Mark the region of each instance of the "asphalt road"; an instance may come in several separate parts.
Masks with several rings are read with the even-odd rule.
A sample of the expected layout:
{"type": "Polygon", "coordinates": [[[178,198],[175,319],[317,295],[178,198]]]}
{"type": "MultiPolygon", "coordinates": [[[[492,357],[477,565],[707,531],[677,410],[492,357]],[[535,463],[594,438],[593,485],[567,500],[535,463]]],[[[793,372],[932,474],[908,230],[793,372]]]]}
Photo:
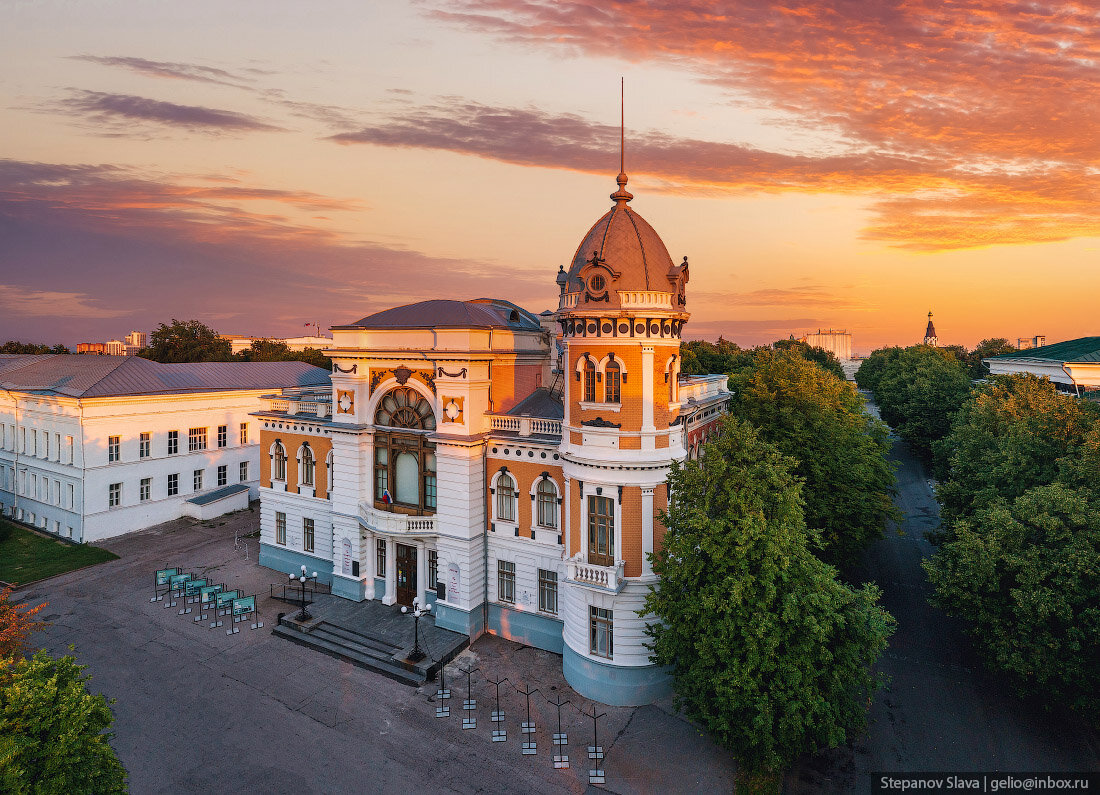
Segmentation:
{"type": "Polygon", "coordinates": [[[961,625],[927,603],[931,589],[920,563],[935,551],[923,534],[938,525],[938,508],[927,474],[902,441],[894,439],[891,457],[898,464],[896,503],[905,516],[900,526],[888,528],[886,536],[872,545],[849,577],[856,582],[877,581],[883,592],[882,603],[899,622],[878,668],[890,677],[890,684],[876,694],[870,713],[868,731],[850,747],[805,760],[787,778],[786,793],[832,792],[870,792],[873,772],[988,771],[1100,771],[1100,736],[1076,717],[1060,712],[1049,713],[1036,703],[1017,698],[1004,678],[985,669],[961,625]]]}
{"type": "MultiPolygon", "coordinates": [[[[88,665],[91,689],[116,699],[113,746],[128,771],[132,793],[218,792],[223,793],[545,793],[586,791],[592,722],[578,711],[592,707],[564,683],[560,657],[493,637],[481,638],[448,668],[454,695],[451,718],[435,718],[434,683],[419,691],[270,635],[277,613],[293,609],[268,597],[270,583],[284,584],[284,576],[256,565],[256,539],[247,540],[249,554],[235,545],[235,529],[254,530],[255,515],[247,511],[206,524],[183,520],[105,543],[122,558],[30,586],[19,594],[33,603],[50,602],[43,614],[52,624],[34,640],[59,655],[74,643],[78,661],[88,665]],[[154,570],[174,565],[256,595],[265,627],[229,636],[150,600],[154,570]],[[570,769],[553,769],[551,734],[557,731],[555,710],[545,700],[559,696],[573,703],[563,709],[563,728],[569,735],[570,769]],[[519,728],[527,705],[512,685],[540,688],[532,700],[538,755],[521,756],[519,728]],[[501,689],[509,741],[490,742],[491,678],[510,680],[501,689]],[[457,676],[458,667],[476,668],[472,691],[479,704],[477,730],[460,729],[466,678],[457,676]]],[[[605,749],[606,792],[730,792],[734,767],[726,754],[673,712],[669,703],[633,709],[600,707],[600,743],[605,749]]]]}

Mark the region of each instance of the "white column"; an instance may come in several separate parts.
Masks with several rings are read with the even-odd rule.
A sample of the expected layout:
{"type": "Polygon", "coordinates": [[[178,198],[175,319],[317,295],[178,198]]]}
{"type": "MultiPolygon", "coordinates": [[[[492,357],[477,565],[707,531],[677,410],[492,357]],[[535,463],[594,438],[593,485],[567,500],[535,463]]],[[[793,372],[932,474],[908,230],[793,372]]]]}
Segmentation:
{"type": "Polygon", "coordinates": [[[426,546],[424,541],[416,541],[417,567],[416,573],[417,581],[417,587],[415,596],[421,605],[425,604],[425,600],[423,594],[427,587],[427,569],[426,562],[427,553],[426,546]]]}
{"type": "Polygon", "coordinates": [[[652,575],[652,566],[647,556],[654,551],[654,520],[653,503],[654,487],[642,487],[641,492],[642,556],[642,575],[652,575]]]}
{"type": "MultiPolygon", "coordinates": [[[[571,501],[572,503],[571,479],[567,477],[563,477],[563,499],[561,516],[564,547],[566,560],[574,554],[571,546],[571,501]]],[[[563,431],[564,434],[569,431],[563,431]]]]}
{"type": "MultiPolygon", "coordinates": [[[[643,345],[641,358],[642,374],[642,419],[641,430],[643,434],[655,431],[654,418],[654,347],[650,345],[643,345]]],[[[654,449],[655,443],[652,435],[643,435],[641,449],[654,449]]]]}
{"type": "Polygon", "coordinates": [[[386,538],[386,554],[385,593],[381,602],[386,605],[393,605],[396,601],[396,546],[395,541],[391,538],[386,538]]]}
{"type": "Polygon", "coordinates": [[[375,597],[376,557],[376,539],[374,535],[370,533],[366,533],[364,542],[366,551],[365,558],[363,562],[363,570],[365,577],[365,598],[372,601],[375,597]]]}

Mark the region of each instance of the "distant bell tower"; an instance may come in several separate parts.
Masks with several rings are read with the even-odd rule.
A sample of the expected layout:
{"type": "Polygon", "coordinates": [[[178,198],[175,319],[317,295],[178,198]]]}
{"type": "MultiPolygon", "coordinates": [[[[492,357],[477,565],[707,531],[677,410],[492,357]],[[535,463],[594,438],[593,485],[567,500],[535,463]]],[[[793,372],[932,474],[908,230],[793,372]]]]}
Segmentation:
{"type": "Polygon", "coordinates": [[[932,319],[933,314],[929,310],[928,317],[928,321],[923,343],[925,346],[936,347],[938,342],[935,328],[932,319]]]}

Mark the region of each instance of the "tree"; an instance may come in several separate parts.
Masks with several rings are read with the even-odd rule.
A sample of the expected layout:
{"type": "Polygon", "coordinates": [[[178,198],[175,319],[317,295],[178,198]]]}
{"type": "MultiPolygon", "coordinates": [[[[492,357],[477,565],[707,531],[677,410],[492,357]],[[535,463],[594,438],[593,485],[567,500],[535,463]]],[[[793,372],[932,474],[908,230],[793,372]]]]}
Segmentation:
{"type": "Polygon", "coordinates": [[[183,321],[173,319],[169,327],[162,323],[151,334],[149,347],[141,350],[140,355],[151,360],[166,363],[232,361],[230,341],[220,337],[214,330],[197,320],[183,321]]]}
{"type": "Polygon", "coordinates": [[[1011,503],[999,500],[979,509],[973,517],[958,521],[953,539],[924,564],[935,590],[934,601],[947,612],[968,622],[974,641],[992,667],[1012,673],[1021,691],[1039,694],[1096,718],[1100,713],[1100,561],[1100,502],[1058,483],[1030,489],[1011,503]]]}
{"type": "MultiPolygon", "coordinates": [[[[28,603],[13,604],[11,598],[13,590],[9,585],[0,589],[0,659],[22,654],[25,649],[27,640],[32,632],[44,628],[41,623],[31,619],[46,606],[46,602],[31,608],[28,603]]],[[[0,534],[5,529],[11,530],[6,527],[0,527],[0,534]]]]}
{"type": "Polygon", "coordinates": [[[806,359],[817,364],[842,380],[846,378],[838,358],[831,352],[817,346],[812,346],[805,342],[793,339],[778,340],[772,346],[774,350],[778,350],[794,352],[806,359]]]}
{"type": "Polygon", "coordinates": [[[899,347],[889,347],[876,350],[866,359],[862,362],[855,375],[855,381],[859,388],[874,393],[877,388],[882,375],[889,365],[899,357],[903,349],[899,347]]]}
{"type": "Polygon", "coordinates": [[[0,791],[14,793],[125,793],[126,773],[109,743],[111,735],[106,732],[114,719],[104,696],[87,693],[85,684],[90,677],[81,673],[87,666],[77,665],[72,655],[54,659],[43,649],[30,658],[8,658],[0,660],[0,791]]]}
{"type": "Polygon", "coordinates": [[[963,405],[955,418],[950,434],[935,445],[936,457],[943,476],[937,490],[943,520],[948,531],[955,520],[967,517],[998,499],[1013,501],[1033,487],[1053,483],[1078,456],[1077,451],[1100,422],[1099,407],[1059,392],[1049,380],[1027,374],[994,377],[963,405]]]}
{"type": "Polygon", "coordinates": [[[661,584],[648,594],[643,610],[659,619],[648,626],[654,663],[671,666],[677,703],[733,752],[742,770],[779,772],[801,753],[843,743],[864,726],[870,697],[879,680],[870,670],[892,631],[894,620],[877,603],[879,592],[873,584],[855,590],[838,581],[835,570],[809,552],[810,533],[804,523],[800,482],[792,473],[793,464],[742,420],[726,417],[716,438],[705,446],[702,460],[673,465],[669,482],[674,499],[660,519],[667,529],[661,551],[650,557],[661,584]]]}
{"type": "Polygon", "coordinates": [[[326,369],[331,369],[330,360],[319,349],[309,348],[299,351],[292,351],[286,343],[276,340],[262,339],[253,341],[250,347],[237,354],[237,358],[246,361],[260,362],[265,361],[302,361],[326,369]]]}
{"type": "Polygon", "coordinates": [[[874,392],[882,417],[910,446],[915,454],[927,463],[931,463],[933,443],[946,436],[950,430],[952,418],[970,394],[970,380],[964,369],[951,354],[944,354],[929,346],[918,345],[903,350],[896,357],[888,357],[874,392]]]}
{"type": "Polygon", "coordinates": [[[716,344],[700,340],[685,341],[681,346],[681,374],[690,375],[715,374],[719,373],[730,374],[751,365],[752,352],[743,350],[739,346],[720,337],[716,344]]]}
{"type": "Polygon", "coordinates": [[[70,354],[71,352],[67,347],[59,343],[51,347],[44,344],[28,343],[9,340],[0,347],[0,353],[9,354],[70,354]]]}
{"type": "Polygon", "coordinates": [[[982,361],[985,358],[1016,352],[1017,348],[1004,338],[994,338],[990,339],[983,339],[968,355],[966,361],[971,379],[980,379],[988,376],[988,371],[982,361]]]}
{"type": "Polygon", "coordinates": [[[847,382],[794,352],[758,352],[752,369],[744,371],[732,378],[731,413],[751,423],[765,440],[796,461],[795,472],[804,482],[805,518],[809,526],[821,531],[824,559],[835,564],[848,563],[873,539],[881,536],[886,518],[898,518],[892,500],[894,474],[887,457],[889,450],[886,426],[865,412],[862,399],[847,382]]]}

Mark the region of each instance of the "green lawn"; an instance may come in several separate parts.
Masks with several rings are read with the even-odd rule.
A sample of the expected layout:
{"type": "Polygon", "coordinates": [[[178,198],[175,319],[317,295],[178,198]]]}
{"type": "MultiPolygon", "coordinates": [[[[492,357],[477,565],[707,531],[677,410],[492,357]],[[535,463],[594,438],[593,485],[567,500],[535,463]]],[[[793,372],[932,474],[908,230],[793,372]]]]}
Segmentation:
{"type": "Polygon", "coordinates": [[[14,584],[26,583],[94,564],[116,559],[118,556],[104,549],[88,545],[73,545],[39,535],[0,519],[0,580],[14,584]]]}

